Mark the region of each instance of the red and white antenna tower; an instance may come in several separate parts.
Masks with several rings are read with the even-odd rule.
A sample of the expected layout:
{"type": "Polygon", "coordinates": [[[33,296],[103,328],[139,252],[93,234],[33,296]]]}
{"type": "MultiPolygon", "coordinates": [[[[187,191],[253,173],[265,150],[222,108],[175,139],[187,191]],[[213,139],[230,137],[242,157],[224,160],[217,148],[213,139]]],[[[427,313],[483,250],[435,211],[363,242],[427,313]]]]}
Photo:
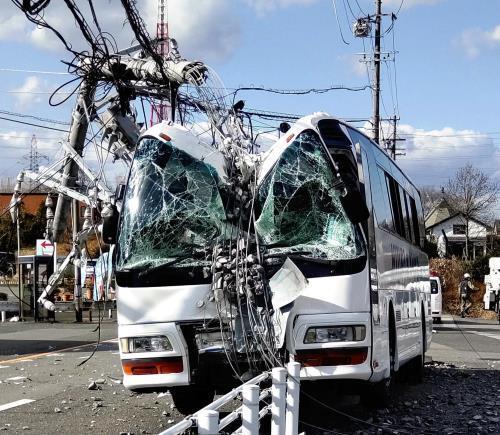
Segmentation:
{"type": "MultiPolygon", "coordinates": [[[[156,36],[158,43],[158,52],[164,60],[168,57],[170,50],[170,42],[168,28],[167,0],[158,0],[158,6],[157,27],[156,36]]],[[[150,121],[151,125],[169,119],[171,106],[165,101],[159,101],[151,105],[151,116],[150,121]]]]}

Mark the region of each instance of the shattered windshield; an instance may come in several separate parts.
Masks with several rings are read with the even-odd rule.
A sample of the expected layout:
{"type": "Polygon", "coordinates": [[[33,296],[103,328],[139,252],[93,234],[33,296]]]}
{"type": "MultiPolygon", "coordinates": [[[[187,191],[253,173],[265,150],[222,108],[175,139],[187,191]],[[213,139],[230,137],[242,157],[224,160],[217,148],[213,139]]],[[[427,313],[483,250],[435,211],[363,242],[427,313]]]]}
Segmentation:
{"type": "Polygon", "coordinates": [[[318,135],[313,130],[306,130],[300,134],[290,146],[286,149],[273,169],[267,176],[258,191],[258,202],[262,211],[255,225],[261,240],[267,247],[269,253],[287,253],[300,252],[307,256],[333,260],[341,260],[354,259],[364,255],[363,243],[358,228],[349,221],[340,201],[340,192],[335,185],[336,180],[330,160],[318,135]]]}
{"type": "Polygon", "coordinates": [[[226,218],[218,187],[218,178],[214,168],[165,142],[152,138],[144,138],[138,145],[132,166],[122,213],[122,219],[118,245],[117,269],[132,269],[142,267],[158,266],[173,262],[180,267],[185,266],[208,265],[211,255],[206,250],[221,233],[221,227],[226,218]]]}

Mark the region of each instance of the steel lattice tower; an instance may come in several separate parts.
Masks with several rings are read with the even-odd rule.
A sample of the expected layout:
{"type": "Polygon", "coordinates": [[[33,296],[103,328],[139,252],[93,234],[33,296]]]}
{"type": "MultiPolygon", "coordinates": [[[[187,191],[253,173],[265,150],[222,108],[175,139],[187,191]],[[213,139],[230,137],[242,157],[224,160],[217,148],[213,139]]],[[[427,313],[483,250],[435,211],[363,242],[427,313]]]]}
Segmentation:
{"type": "Polygon", "coordinates": [[[37,172],[39,169],[40,160],[43,159],[48,161],[48,156],[38,153],[37,139],[35,134],[33,134],[31,139],[30,150],[29,154],[25,155],[24,157],[29,163],[29,170],[32,171],[37,172]]]}
{"type": "MultiPolygon", "coordinates": [[[[167,58],[170,52],[170,44],[168,28],[167,0],[158,0],[157,28],[156,33],[158,52],[164,60],[167,58]]],[[[151,125],[162,121],[163,120],[169,119],[170,106],[167,102],[159,100],[156,104],[152,104],[151,109],[151,116],[150,121],[151,125]]]]}

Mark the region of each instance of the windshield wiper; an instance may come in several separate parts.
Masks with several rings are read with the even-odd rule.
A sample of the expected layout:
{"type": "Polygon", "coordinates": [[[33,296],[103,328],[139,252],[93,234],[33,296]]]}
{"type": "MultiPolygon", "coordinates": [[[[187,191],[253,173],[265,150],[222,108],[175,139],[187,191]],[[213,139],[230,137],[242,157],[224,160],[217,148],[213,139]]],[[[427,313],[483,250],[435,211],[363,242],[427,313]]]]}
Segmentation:
{"type": "Polygon", "coordinates": [[[197,256],[202,257],[199,259],[206,257],[206,252],[200,252],[198,253],[193,253],[180,256],[172,260],[162,264],[155,266],[144,268],[141,272],[137,273],[139,278],[144,278],[151,274],[151,273],[161,271],[161,270],[170,268],[182,262],[187,259],[196,259],[197,256]]]}
{"type": "Polygon", "coordinates": [[[309,251],[293,251],[288,253],[283,253],[269,254],[264,256],[265,259],[269,259],[274,258],[284,259],[288,258],[292,260],[297,260],[319,264],[330,265],[338,264],[338,260],[332,260],[321,258],[307,256],[309,255],[313,255],[313,253],[309,251]]]}

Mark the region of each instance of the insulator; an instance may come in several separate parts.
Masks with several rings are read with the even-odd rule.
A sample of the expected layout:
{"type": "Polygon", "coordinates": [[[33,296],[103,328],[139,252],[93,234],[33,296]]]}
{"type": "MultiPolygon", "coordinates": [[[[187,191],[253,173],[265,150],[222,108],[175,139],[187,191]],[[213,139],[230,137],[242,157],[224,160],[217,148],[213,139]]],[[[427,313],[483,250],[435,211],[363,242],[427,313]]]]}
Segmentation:
{"type": "Polygon", "coordinates": [[[83,230],[86,230],[92,227],[92,221],[91,216],[92,218],[92,213],[90,207],[87,206],[84,213],[84,222],[82,226],[83,230]]]}

